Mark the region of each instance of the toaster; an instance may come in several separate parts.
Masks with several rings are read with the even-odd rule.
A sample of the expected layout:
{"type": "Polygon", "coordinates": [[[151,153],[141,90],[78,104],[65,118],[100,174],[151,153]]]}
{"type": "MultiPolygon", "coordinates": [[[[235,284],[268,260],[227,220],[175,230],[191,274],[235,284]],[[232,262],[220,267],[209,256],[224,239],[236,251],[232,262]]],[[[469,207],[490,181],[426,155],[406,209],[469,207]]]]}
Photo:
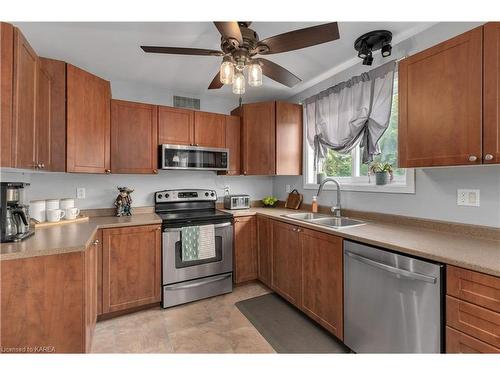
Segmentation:
{"type": "Polygon", "coordinates": [[[227,209],[246,209],[250,208],[250,196],[248,195],[242,194],[239,194],[235,195],[226,195],[224,198],[224,208],[227,209]]]}

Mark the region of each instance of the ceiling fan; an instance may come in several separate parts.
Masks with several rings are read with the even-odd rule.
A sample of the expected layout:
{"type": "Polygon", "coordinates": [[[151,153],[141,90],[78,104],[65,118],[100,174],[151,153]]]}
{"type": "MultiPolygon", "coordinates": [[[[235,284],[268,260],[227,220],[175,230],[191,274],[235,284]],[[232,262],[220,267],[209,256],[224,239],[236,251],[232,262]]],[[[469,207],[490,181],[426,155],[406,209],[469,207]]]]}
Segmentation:
{"type": "Polygon", "coordinates": [[[260,40],[257,33],[249,27],[252,22],[233,22],[213,22],[221,35],[221,50],[217,50],[193,48],[150,46],[141,46],[142,50],[149,53],[157,53],[223,57],[220,70],[209,85],[208,89],[219,89],[225,84],[233,84],[233,93],[242,95],[245,91],[245,78],[243,72],[247,68],[248,82],[250,86],[262,86],[262,74],[288,87],[293,87],[302,80],[281,66],[269,60],[256,56],[260,55],[268,55],[296,50],[339,39],[339,30],[336,22],[328,23],[292,31],[260,40]]]}

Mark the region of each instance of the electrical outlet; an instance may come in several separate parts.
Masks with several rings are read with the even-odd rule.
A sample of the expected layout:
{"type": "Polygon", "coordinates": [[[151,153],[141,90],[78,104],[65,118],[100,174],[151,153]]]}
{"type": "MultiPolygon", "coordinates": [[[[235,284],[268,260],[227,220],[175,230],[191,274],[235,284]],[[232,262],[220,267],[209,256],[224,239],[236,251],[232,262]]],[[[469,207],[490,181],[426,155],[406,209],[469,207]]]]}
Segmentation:
{"type": "Polygon", "coordinates": [[[83,187],[78,187],[77,190],[77,199],[85,199],[86,195],[86,189],[83,187]]]}
{"type": "Polygon", "coordinates": [[[462,206],[468,206],[479,207],[480,205],[480,190],[478,189],[458,189],[457,192],[457,205],[462,206]]]}
{"type": "Polygon", "coordinates": [[[291,185],[287,184],[285,187],[285,191],[286,193],[290,193],[291,191],[291,185]]]}

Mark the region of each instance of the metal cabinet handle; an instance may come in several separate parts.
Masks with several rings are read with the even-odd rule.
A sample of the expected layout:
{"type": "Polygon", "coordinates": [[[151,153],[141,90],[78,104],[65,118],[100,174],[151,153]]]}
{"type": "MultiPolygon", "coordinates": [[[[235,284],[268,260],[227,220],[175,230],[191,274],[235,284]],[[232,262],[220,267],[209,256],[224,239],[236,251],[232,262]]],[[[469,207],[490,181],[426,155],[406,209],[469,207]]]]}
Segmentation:
{"type": "Polygon", "coordinates": [[[360,262],[383,270],[397,275],[408,279],[424,281],[432,284],[436,283],[436,278],[418,273],[408,271],[382,263],[377,262],[373,260],[363,257],[357,254],[346,251],[345,252],[348,256],[360,262]]]}
{"type": "Polygon", "coordinates": [[[470,155],[468,159],[470,162],[475,162],[477,160],[477,156],[473,155],[470,155]]]}
{"type": "Polygon", "coordinates": [[[490,161],[493,160],[493,155],[491,154],[487,154],[484,156],[484,160],[486,161],[490,161]]]}

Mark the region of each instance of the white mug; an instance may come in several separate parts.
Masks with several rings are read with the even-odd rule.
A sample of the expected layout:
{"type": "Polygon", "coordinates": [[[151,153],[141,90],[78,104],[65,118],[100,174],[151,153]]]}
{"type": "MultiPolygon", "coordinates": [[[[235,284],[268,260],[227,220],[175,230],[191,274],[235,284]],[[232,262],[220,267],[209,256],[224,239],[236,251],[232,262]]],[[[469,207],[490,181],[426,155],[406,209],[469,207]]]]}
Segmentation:
{"type": "Polygon", "coordinates": [[[35,220],[39,222],[44,222],[46,219],[46,201],[44,200],[36,200],[30,202],[30,217],[35,220]]]}
{"type": "Polygon", "coordinates": [[[46,201],[46,210],[56,210],[60,208],[60,206],[59,208],[60,203],[59,199],[49,199],[47,200],[46,201]]]}
{"type": "Polygon", "coordinates": [[[80,209],[75,207],[70,207],[72,208],[66,208],[65,211],[65,216],[64,216],[66,220],[75,220],[80,213],[80,209]]]}
{"type": "Polygon", "coordinates": [[[65,215],[65,211],[58,209],[49,209],[46,211],[47,219],[50,222],[57,222],[61,220],[65,215]]]}
{"type": "Polygon", "coordinates": [[[72,208],[75,206],[74,203],[74,199],[72,198],[65,198],[60,200],[60,206],[59,208],[63,210],[70,209],[68,208],[72,208]]]}

